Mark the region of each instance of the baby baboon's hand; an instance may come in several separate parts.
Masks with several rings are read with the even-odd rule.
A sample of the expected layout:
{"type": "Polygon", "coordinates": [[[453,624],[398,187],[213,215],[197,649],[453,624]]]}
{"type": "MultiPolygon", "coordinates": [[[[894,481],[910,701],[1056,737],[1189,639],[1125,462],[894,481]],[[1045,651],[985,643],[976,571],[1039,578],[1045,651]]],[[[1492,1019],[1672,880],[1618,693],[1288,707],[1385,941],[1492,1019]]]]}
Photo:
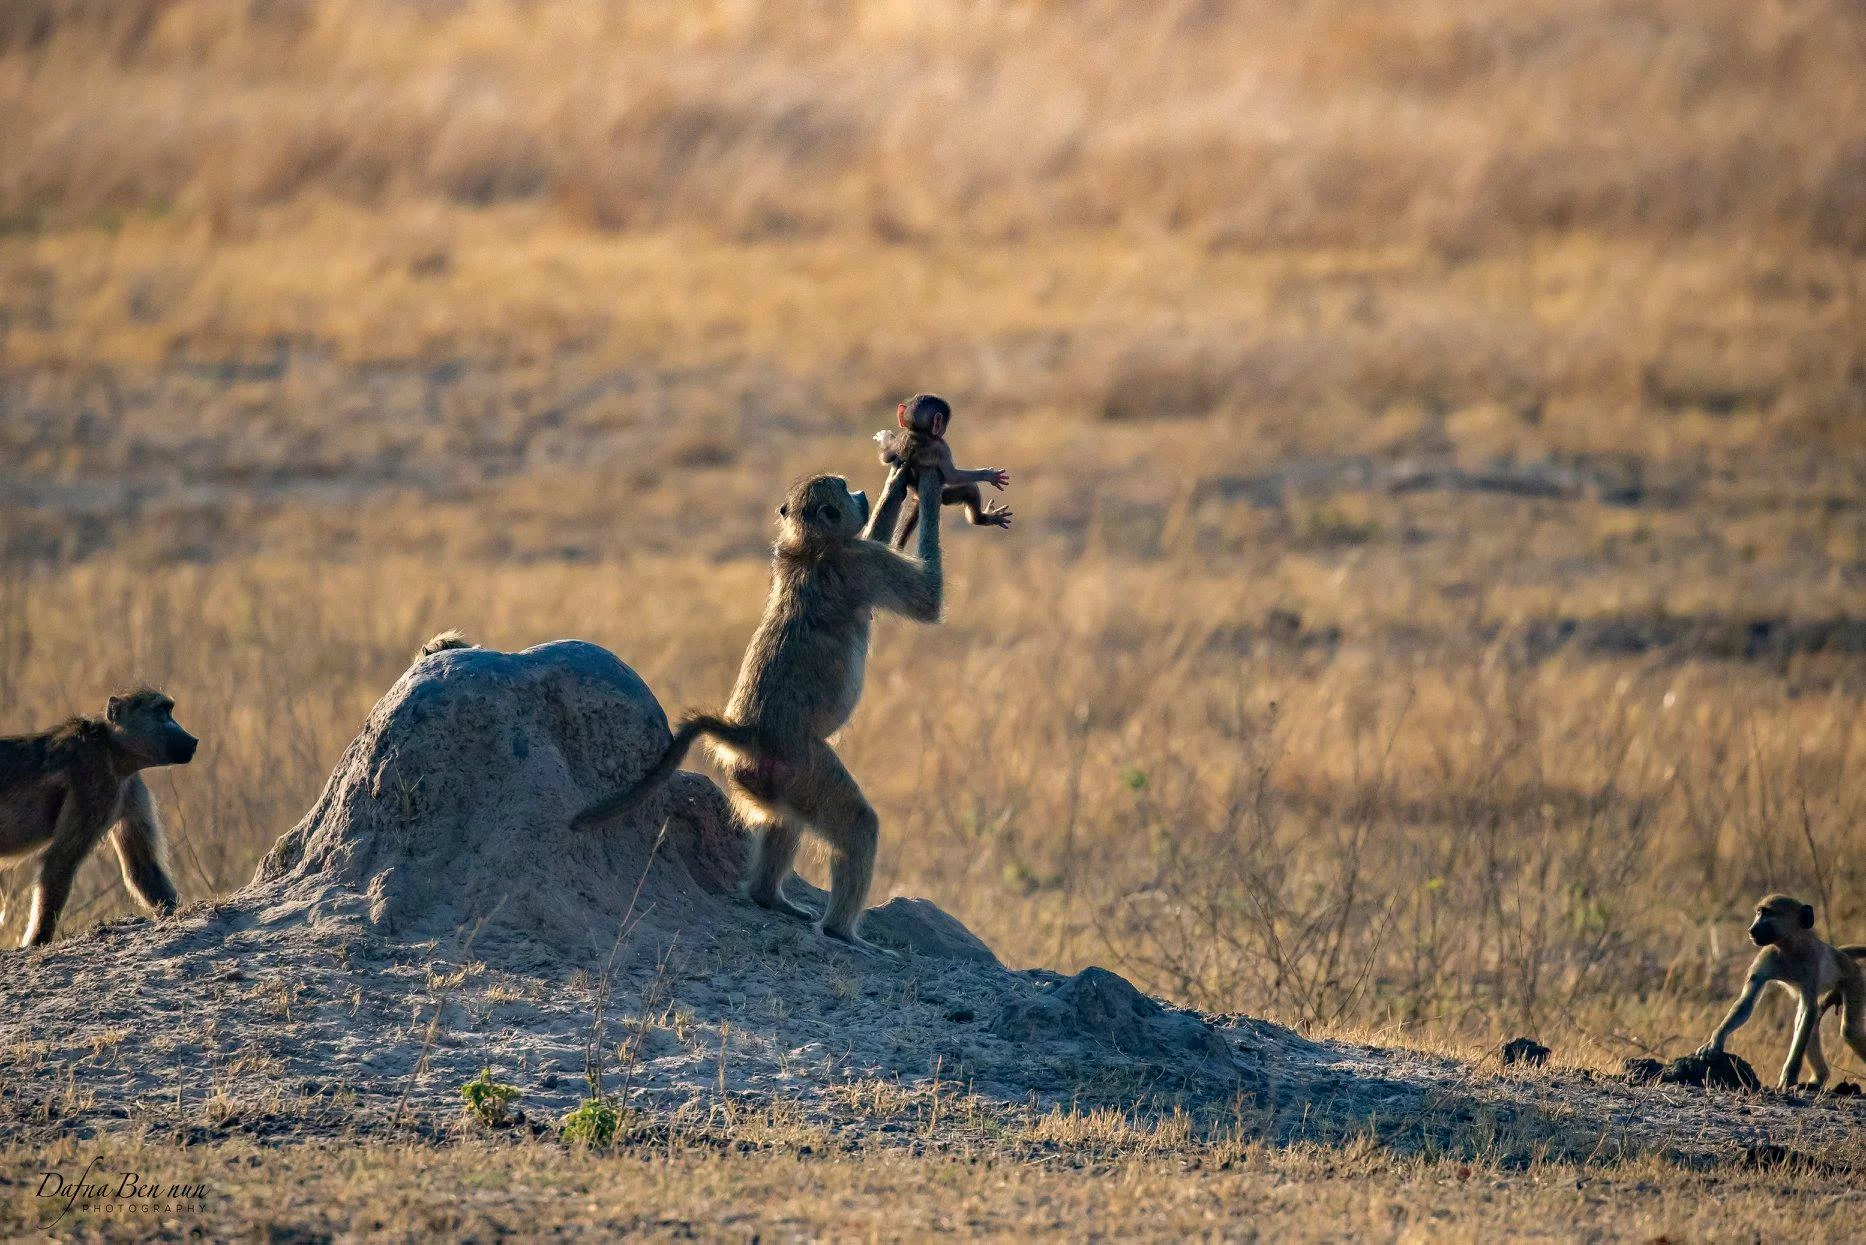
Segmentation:
{"type": "Polygon", "coordinates": [[[1002,490],[1008,487],[1011,481],[1008,472],[1001,469],[990,469],[993,473],[987,480],[996,489],[1002,490]]]}
{"type": "Polygon", "coordinates": [[[981,518],[984,523],[1008,529],[1012,523],[1013,513],[1011,509],[1005,507],[988,505],[981,511],[981,518]]]}

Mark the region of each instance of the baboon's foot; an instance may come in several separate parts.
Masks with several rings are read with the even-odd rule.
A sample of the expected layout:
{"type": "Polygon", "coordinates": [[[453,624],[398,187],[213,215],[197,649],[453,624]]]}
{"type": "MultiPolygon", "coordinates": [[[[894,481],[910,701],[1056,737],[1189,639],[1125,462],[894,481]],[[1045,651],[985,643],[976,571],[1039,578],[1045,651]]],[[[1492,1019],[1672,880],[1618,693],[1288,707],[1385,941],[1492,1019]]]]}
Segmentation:
{"type": "Polygon", "coordinates": [[[836,929],[829,926],[824,926],[820,928],[823,935],[857,950],[890,960],[897,961],[903,959],[899,953],[887,948],[882,947],[863,939],[851,930],[836,929]]]}
{"type": "Polygon", "coordinates": [[[751,893],[747,896],[761,908],[805,922],[814,922],[817,914],[789,900],[780,893],[765,894],[751,893]]]}

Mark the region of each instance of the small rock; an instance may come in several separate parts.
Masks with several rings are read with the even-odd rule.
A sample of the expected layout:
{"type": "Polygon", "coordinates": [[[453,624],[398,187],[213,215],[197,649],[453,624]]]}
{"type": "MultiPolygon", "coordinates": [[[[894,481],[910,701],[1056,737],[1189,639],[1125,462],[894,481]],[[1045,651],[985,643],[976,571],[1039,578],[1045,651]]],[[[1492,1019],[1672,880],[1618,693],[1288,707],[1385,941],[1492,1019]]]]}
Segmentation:
{"type": "Polygon", "coordinates": [[[1549,1048],[1528,1037],[1518,1037],[1503,1045],[1501,1049],[1501,1058],[1504,1066],[1510,1066],[1519,1062],[1538,1067],[1546,1065],[1551,1052],[1549,1048]]]}
{"type": "Polygon", "coordinates": [[[1760,1082],[1751,1065],[1739,1057],[1725,1053],[1706,1055],[1694,1054],[1674,1059],[1659,1076],[1661,1083],[1690,1085],[1699,1087],[1744,1090],[1760,1089],[1760,1082]]]}
{"type": "Polygon", "coordinates": [[[1859,1096],[1863,1093],[1861,1087],[1858,1083],[1850,1082],[1839,1082],[1829,1092],[1830,1096],[1837,1097],[1848,1097],[1859,1096]]]}
{"type": "Polygon", "coordinates": [[[948,1011],[945,1016],[946,1020],[953,1023],[969,1023],[975,1019],[975,1012],[970,1008],[961,1007],[948,1011]]]}
{"type": "Polygon", "coordinates": [[[1647,1085],[1657,1081],[1665,1070],[1665,1065],[1658,1060],[1650,1058],[1629,1058],[1622,1063],[1622,1076],[1628,1085],[1647,1085]]]}

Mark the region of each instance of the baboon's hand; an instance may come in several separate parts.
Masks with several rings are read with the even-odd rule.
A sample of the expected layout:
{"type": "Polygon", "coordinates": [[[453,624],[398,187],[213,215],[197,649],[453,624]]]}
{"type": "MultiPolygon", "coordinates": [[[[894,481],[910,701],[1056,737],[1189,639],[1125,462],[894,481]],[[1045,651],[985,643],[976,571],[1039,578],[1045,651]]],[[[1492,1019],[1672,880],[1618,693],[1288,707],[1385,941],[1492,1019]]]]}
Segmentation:
{"type": "Polygon", "coordinates": [[[981,513],[981,517],[986,523],[1008,529],[1012,524],[1013,513],[1011,509],[997,506],[986,506],[981,513]]]}
{"type": "Polygon", "coordinates": [[[1001,469],[990,469],[993,474],[986,479],[994,488],[1002,490],[1008,487],[1011,482],[1009,473],[1001,469]]]}
{"type": "Polygon", "coordinates": [[[1700,1046],[1693,1054],[1699,1058],[1708,1058],[1723,1055],[1723,1048],[1721,1043],[1713,1039],[1700,1046]]]}

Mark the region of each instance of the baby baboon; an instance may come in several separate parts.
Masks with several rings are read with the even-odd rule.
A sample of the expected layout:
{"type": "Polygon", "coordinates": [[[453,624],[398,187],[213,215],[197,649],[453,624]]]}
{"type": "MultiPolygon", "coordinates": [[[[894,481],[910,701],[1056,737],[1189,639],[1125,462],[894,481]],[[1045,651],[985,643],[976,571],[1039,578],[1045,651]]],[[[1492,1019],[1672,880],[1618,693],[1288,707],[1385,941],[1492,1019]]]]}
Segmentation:
{"type": "Polygon", "coordinates": [[[823,837],[832,848],[831,895],[821,928],[830,937],[865,947],[856,930],[872,880],[879,826],[874,810],[826,740],[851,716],[861,693],[873,610],[880,607],[925,623],[937,622],[943,597],[938,522],[940,479],[933,471],[920,474],[919,500],[930,509],[920,531],[917,559],[906,557],[871,537],[893,524],[906,491],[906,468],[898,465],[889,475],[882,504],[870,518],[866,499],[838,476],[816,476],[794,486],[779,513],[770,595],[723,716],[689,715],[681,722],[667,751],[636,786],[578,814],[579,825],[624,813],[644,802],[675,770],[695,738],[708,735],[735,808],[749,825],[762,830],[748,881],[748,896],[762,906],[808,920],[812,914],[786,899],[783,893],[805,827],[823,837]]]}
{"type": "Polygon", "coordinates": [[[160,691],[145,688],[110,698],[104,718],[74,718],[49,732],[0,738],[0,858],[13,863],[37,854],[39,868],[22,946],[49,943],[79,865],[108,829],[126,886],[146,905],[161,914],[173,910],[178,897],[166,870],[166,846],[154,802],[138,771],[155,766],[188,764],[199,743],[172,718],[174,701],[160,691]]]}
{"type": "Polygon", "coordinates": [[[454,649],[463,649],[475,647],[459,630],[449,629],[434,636],[420,647],[415,655],[417,661],[433,654],[454,649]]]}
{"type": "Polygon", "coordinates": [[[1762,950],[1752,963],[1742,992],[1699,1055],[1721,1054],[1728,1037],[1748,1021],[1761,990],[1773,981],[1796,995],[1798,1003],[1795,1029],[1777,1087],[1785,1090],[1797,1084],[1804,1052],[1813,1068],[1816,1087],[1826,1082],[1829,1071],[1820,1046],[1819,1021],[1822,1012],[1837,1001],[1842,1010],[1844,1038],[1857,1056],[1866,1062],[1866,979],[1857,960],[1866,948],[1830,946],[1813,933],[1814,908],[1783,894],[1765,896],[1747,933],[1762,950]]]}
{"type": "Polygon", "coordinates": [[[932,394],[919,394],[897,407],[898,428],[875,433],[883,465],[906,467],[909,491],[905,514],[892,542],[896,548],[905,549],[919,518],[918,481],[921,471],[935,472],[943,483],[941,505],[963,505],[971,525],[1010,527],[1012,510],[983,502],[980,483],[989,483],[1001,490],[1009,485],[1009,473],[998,469],[957,469],[944,434],[952,413],[948,402],[932,394]]]}

